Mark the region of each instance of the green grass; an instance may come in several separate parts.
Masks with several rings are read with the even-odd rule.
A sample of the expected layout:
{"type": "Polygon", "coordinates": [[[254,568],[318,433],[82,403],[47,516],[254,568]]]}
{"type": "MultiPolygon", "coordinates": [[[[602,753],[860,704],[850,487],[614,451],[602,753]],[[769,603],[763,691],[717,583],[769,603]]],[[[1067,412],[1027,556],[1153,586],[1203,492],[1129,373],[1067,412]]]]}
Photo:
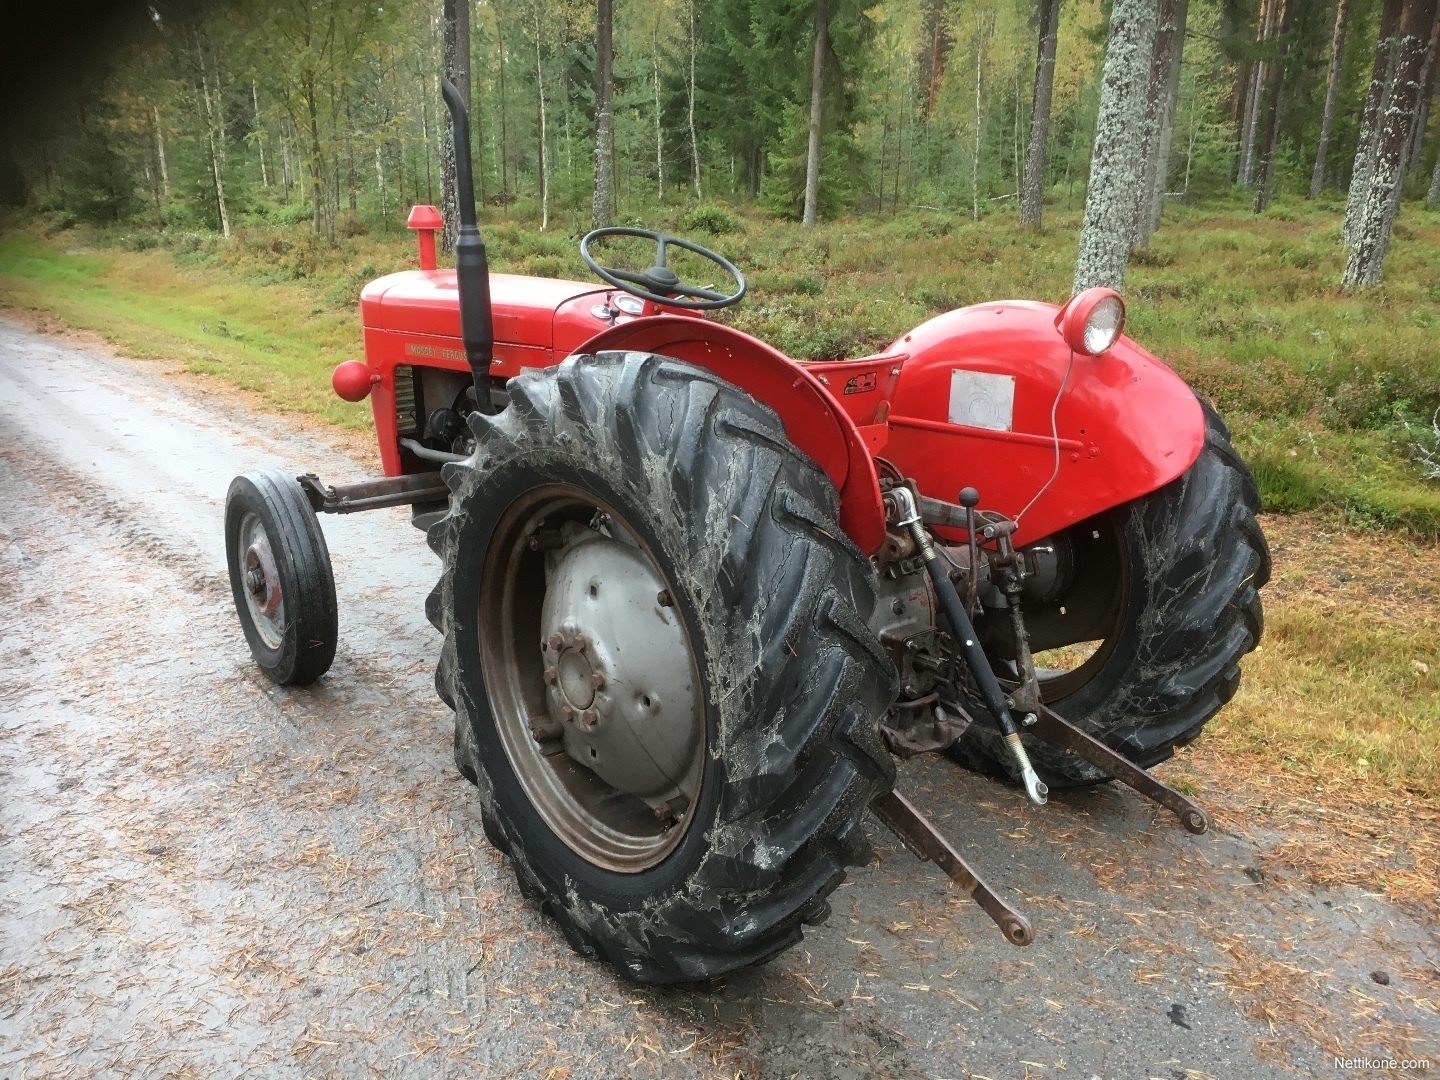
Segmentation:
{"type": "MultiPolygon", "coordinates": [[[[1282,201],[1259,218],[1238,207],[1169,208],[1149,251],[1135,253],[1127,286],[1130,333],[1216,402],[1257,474],[1268,507],[1278,511],[1322,510],[1358,525],[1403,529],[1426,537],[1440,537],[1440,484],[1422,477],[1414,450],[1440,400],[1440,214],[1407,203],[1397,224],[1383,287],[1354,295],[1341,291],[1340,202],[1282,201]]],[[[357,224],[333,249],[302,226],[245,228],[228,242],[206,234],[22,232],[0,238],[0,302],[45,310],[72,324],[99,331],[130,352],[171,357],[259,392],[276,407],[301,410],[353,428],[368,425],[368,406],[346,406],[330,394],[327,375],[336,361],[361,353],[354,298],[366,280],[412,263],[413,241],[403,229],[376,236],[357,224]]],[[[721,317],[798,358],[836,358],[878,350],[919,322],[951,308],[1003,296],[1063,300],[1070,291],[1079,209],[1054,209],[1040,233],[1022,229],[1011,213],[981,219],[930,212],[851,218],[809,230],[741,208],[668,206],[648,214],[644,223],[707,241],[746,269],[751,296],[721,317]]],[[[515,207],[513,218],[483,224],[495,269],[586,279],[577,251],[581,222],[558,221],[544,234],[515,207]]]]}

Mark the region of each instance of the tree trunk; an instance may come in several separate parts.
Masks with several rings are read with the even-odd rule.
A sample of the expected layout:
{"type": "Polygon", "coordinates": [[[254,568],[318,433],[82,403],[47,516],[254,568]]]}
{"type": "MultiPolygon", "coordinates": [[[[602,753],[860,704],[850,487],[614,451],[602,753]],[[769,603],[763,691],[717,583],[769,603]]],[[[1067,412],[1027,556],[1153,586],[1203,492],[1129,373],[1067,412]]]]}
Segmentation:
{"type": "Polygon", "coordinates": [[[1073,289],[1076,293],[1093,286],[1105,286],[1119,290],[1124,287],[1134,210],[1142,172],[1138,154],[1155,31],[1156,7],[1154,0],[1116,0],[1113,5],[1088,188],[1073,289]]]}
{"type": "Polygon", "coordinates": [[[1333,122],[1343,56],[1343,49],[1353,0],[1338,0],[1335,25],[1332,37],[1332,55],[1328,73],[1326,97],[1323,109],[1320,134],[1308,198],[1313,199],[1319,196],[1324,186],[1326,160],[1333,122]]]}
{"type": "Polygon", "coordinates": [[[659,52],[658,33],[651,42],[654,50],[652,57],[652,84],[654,103],[654,119],[655,153],[657,184],[657,201],[664,203],[665,192],[662,116],[660,92],[659,52]]]}
{"type": "Polygon", "coordinates": [[[539,140],[539,191],[542,214],[540,230],[545,231],[548,226],[549,192],[548,173],[548,155],[545,94],[543,78],[543,61],[541,45],[541,23],[538,3],[533,10],[534,17],[537,93],[538,136],[539,140]]]}
{"type": "Polygon", "coordinates": [[[828,17],[825,0],[815,0],[811,96],[807,150],[805,191],[802,224],[807,227],[815,226],[817,213],[823,103],[824,62],[828,35],[828,17]]]}
{"type": "Polygon", "coordinates": [[[690,0],[689,9],[689,47],[688,122],[692,156],[692,183],[695,200],[704,200],[701,184],[701,167],[695,121],[696,71],[696,59],[698,48],[698,41],[694,0],[690,0]]]}
{"type": "Polygon", "coordinates": [[[252,78],[252,102],[254,110],[256,143],[259,155],[259,160],[262,182],[262,186],[266,188],[270,187],[265,157],[264,140],[265,134],[262,127],[260,112],[258,106],[258,93],[255,81],[252,78]]]}
{"type": "Polygon", "coordinates": [[[1426,199],[1427,208],[1433,208],[1440,204],[1440,155],[1437,156],[1426,199]]]}
{"type": "Polygon", "coordinates": [[[609,225],[614,198],[613,121],[612,95],[613,23],[612,0],[598,0],[595,77],[594,188],[592,206],[592,227],[599,228],[609,225]]]}
{"type": "Polygon", "coordinates": [[[1279,25],[1280,52],[1270,66],[1266,96],[1266,109],[1263,136],[1258,160],[1260,169],[1252,211],[1258,215],[1266,209],[1273,189],[1274,173],[1274,153],[1278,130],[1278,122],[1290,41],[1289,32],[1298,0],[1280,0],[1282,8],[1279,25]]]}
{"type": "Polygon", "coordinates": [[[1135,211],[1131,242],[1133,248],[1147,248],[1152,234],[1158,227],[1163,207],[1183,52],[1185,28],[1188,17],[1188,0],[1160,0],[1147,96],[1147,115],[1141,152],[1141,180],[1135,211]]]}
{"type": "MultiPolygon", "coordinates": [[[[1261,101],[1271,65],[1262,59],[1254,64],[1248,93],[1238,181],[1244,187],[1250,187],[1253,181],[1255,158],[1255,141],[1260,119],[1261,101]]],[[[1270,39],[1274,25],[1276,9],[1281,0],[1262,0],[1258,41],[1262,46],[1270,39]]]]}
{"type": "Polygon", "coordinates": [[[1025,164],[1020,216],[1022,224],[1039,227],[1042,219],[1045,170],[1050,120],[1060,0],[1038,0],[1038,43],[1028,145],[1025,164]]]}
{"type": "Polygon", "coordinates": [[[386,200],[386,193],[382,160],[382,149],[378,143],[375,147],[375,166],[377,182],[377,191],[379,195],[382,225],[388,230],[388,210],[386,200]]]}
{"type": "Polygon", "coordinates": [[[1353,246],[1363,206],[1367,198],[1370,173],[1376,152],[1381,122],[1386,108],[1395,69],[1397,33],[1404,0],[1384,0],[1380,21],[1371,79],[1366,98],[1347,197],[1346,213],[1342,227],[1342,240],[1347,248],[1353,246]]]}
{"type": "Polygon", "coordinates": [[[1420,167],[1426,129],[1428,121],[1428,108],[1433,97],[1436,78],[1436,68],[1440,58],[1436,51],[1440,49],[1440,7],[1433,22],[1426,52],[1421,80],[1420,98],[1412,126],[1406,175],[1416,174],[1420,167]]]}
{"type": "MultiPolygon", "coordinates": [[[[933,115],[942,83],[945,62],[950,46],[950,42],[945,23],[945,6],[943,0],[933,0],[931,10],[932,30],[929,67],[929,81],[926,110],[926,117],[933,115]]],[[[1049,2],[1058,7],[1059,0],[1041,0],[1042,4],[1049,2]]]]}
{"type": "MultiPolygon", "coordinates": [[[[164,201],[168,204],[170,193],[167,159],[165,149],[161,119],[157,106],[152,106],[153,128],[155,135],[162,194],[164,201]]],[[[45,169],[46,175],[47,195],[49,192],[49,168],[47,155],[45,169]]]]}
{"type": "MultiPolygon", "coordinates": [[[[444,0],[442,14],[442,48],[445,77],[454,85],[468,109],[471,103],[469,0],[444,0]]],[[[440,126],[442,189],[442,211],[445,227],[441,237],[443,251],[451,251],[458,231],[458,198],[456,174],[456,151],[451,124],[442,122],[440,126]]]]}
{"type": "Polygon", "coordinates": [[[358,195],[359,183],[356,164],[353,113],[348,85],[344,91],[344,102],[346,122],[347,186],[348,208],[352,214],[358,212],[358,195]]]}
{"type": "MultiPolygon", "coordinates": [[[[197,36],[196,45],[196,57],[200,69],[202,98],[204,107],[212,178],[217,204],[217,208],[223,237],[230,238],[230,228],[223,176],[224,168],[224,137],[222,127],[217,138],[217,126],[224,121],[219,117],[223,109],[223,101],[213,100],[211,87],[205,60],[203,46],[197,36]]],[[[214,94],[215,100],[219,97],[218,74],[217,70],[217,85],[214,94]]]]}
{"type": "Polygon", "coordinates": [[[156,110],[146,110],[149,129],[149,162],[146,169],[146,173],[152,196],[155,222],[157,229],[163,230],[164,226],[159,145],[159,137],[156,110]]]}
{"type": "Polygon", "coordinates": [[[1430,30],[1435,14],[1436,0],[1406,0],[1396,36],[1395,84],[1379,128],[1377,146],[1342,283],[1348,288],[1367,287],[1379,284],[1393,224],[1399,205],[1398,191],[1406,163],[1407,144],[1421,90],[1421,79],[1430,30]]]}

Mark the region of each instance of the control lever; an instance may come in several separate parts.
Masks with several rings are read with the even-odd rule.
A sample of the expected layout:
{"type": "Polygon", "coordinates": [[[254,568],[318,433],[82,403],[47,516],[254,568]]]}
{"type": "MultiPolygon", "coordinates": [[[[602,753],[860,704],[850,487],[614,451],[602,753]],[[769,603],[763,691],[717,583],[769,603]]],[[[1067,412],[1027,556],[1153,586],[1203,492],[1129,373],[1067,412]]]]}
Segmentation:
{"type": "Polygon", "coordinates": [[[968,615],[946,570],[937,555],[918,511],[913,494],[907,487],[898,486],[890,491],[899,512],[898,525],[909,529],[928,572],[956,643],[972,673],[985,704],[995,718],[1007,747],[1018,768],[1027,797],[1035,806],[1044,805],[1048,800],[1048,788],[1038,777],[1024,747],[1016,724],[1010,713],[1004,693],[979,643],[968,615]]]}

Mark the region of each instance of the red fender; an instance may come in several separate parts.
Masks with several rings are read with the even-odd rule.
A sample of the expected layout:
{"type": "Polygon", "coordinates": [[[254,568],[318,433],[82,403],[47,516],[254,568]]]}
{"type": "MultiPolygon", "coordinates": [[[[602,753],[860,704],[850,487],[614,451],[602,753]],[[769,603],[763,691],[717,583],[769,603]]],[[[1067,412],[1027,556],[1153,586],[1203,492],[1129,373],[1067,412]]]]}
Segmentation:
{"type": "Polygon", "coordinates": [[[927,495],[954,503],[962,486],[979,489],[984,507],[1021,519],[1016,541],[1024,545],[1158,489],[1181,475],[1197,459],[1205,442],[1205,419],[1194,393],[1172,369],[1125,336],[1099,357],[1070,352],[1055,322],[1060,309],[1050,304],[1008,301],[978,305],[937,316],[895,342],[882,358],[808,365],[808,370],[847,390],[838,400],[862,424],[875,417],[888,421],[888,442],[880,452],[927,495]],[[967,412],[990,427],[953,422],[967,412]],[[1052,437],[1052,407],[1059,448],[1052,437]]]}
{"type": "Polygon", "coordinates": [[[840,527],[868,555],[878,550],[885,537],[885,520],[875,467],[866,441],[849,415],[838,405],[814,374],[772,347],[744,333],[721,324],[688,317],[656,315],[619,324],[587,340],[575,353],[627,350],[658,353],[704,367],[765,403],[780,415],[790,441],[814,460],[832,481],[840,494],[840,527]]]}

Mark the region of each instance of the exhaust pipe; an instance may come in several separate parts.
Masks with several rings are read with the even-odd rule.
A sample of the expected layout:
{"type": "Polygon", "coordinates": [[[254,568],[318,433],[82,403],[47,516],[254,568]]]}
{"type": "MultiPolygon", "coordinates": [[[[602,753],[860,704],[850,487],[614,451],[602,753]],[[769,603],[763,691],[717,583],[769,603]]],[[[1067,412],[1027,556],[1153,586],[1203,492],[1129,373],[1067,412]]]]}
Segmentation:
{"type": "Polygon", "coordinates": [[[470,156],[469,110],[454,85],[442,77],[441,90],[451,116],[455,159],[456,195],[459,225],[454,249],[463,344],[475,384],[477,410],[488,415],[496,412],[491,398],[491,368],[494,342],[488,263],[485,247],[478,230],[470,156]]]}

